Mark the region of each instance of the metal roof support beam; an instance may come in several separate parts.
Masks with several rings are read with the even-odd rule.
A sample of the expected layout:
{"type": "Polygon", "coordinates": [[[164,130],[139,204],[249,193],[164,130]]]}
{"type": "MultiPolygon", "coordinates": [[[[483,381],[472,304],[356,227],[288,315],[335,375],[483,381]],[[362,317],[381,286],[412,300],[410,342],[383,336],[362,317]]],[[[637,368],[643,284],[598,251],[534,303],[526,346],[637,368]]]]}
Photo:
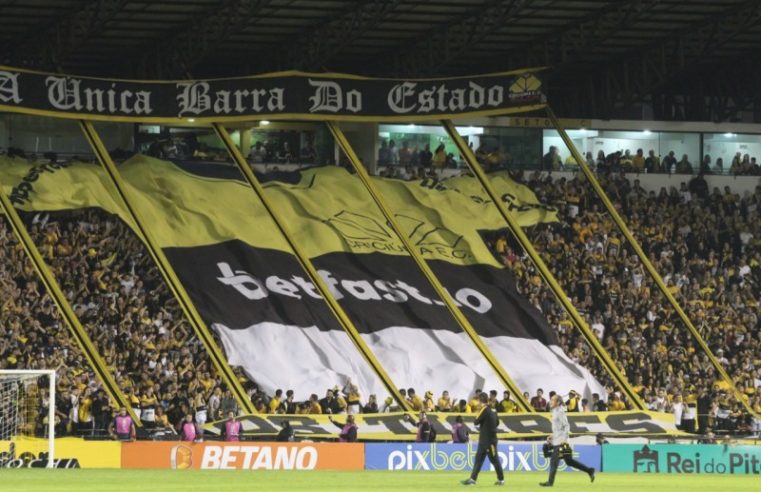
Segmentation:
{"type": "Polygon", "coordinates": [[[325,64],[335,58],[343,48],[372,30],[386,19],[401,4],[403,0],[362,0],[354,3],[353,8],[346,14],[319,25],[280,48],[275,48],[275,57],[271,53],[266,57],[276,64],[273,68],[280,69],[297,69],[309,71],[321,70],[325,64]]]}
{"type": "Polygon", "coordinates": [[[57,19],[46,27],[37,26],[18,37],[16,42],[7,49],[5,58],[11,64],[43,69],[57,70],[65,59],[110,21],[117,14],[125,7],[129,0],[88,0],[80,2],[70,15],[57,19]]]}
{"type": "Polygon", "coordinates": [[[193,67],[221,43],[244,28],[265,8],[270,4],[272,0],[225,0],[214,8],[203,12],[188,21],[185,28],[163,43],[152,43],[143,51],[144,55],[133,62],[133,73],[142,77],[167,79],[181,77],[193,71],[193,67]]]}
{"type": "Polygon", "coordinates": [[[447,64],[493,32],[503,27],[518,15],[524,7],[529,6],[531,2],[527,0],[492,0],[487,4],[476,9],[470,14],[457,19],[448,20],[445,26],[436,26],[416,39],[396,47],[386,55],[380,57],[376,66],[381,67],[391,67],[393,73],[399,76],[414,76],[429,75],[447,64]]]}
{"type": "Polygon", "coordinates": [[[561,65],[572,64],[582,60],[586,54],[609,39],[625,27],[654,13],[654,9],[662,0],[639,0],[631,2],[614,2],[578,22],[573,22],[559,30],[533,38],[523,45],[511,50],[508,56],[508,67],[549,66],[556,68],[561,65]]]}
{"type": "MultiPolygon", "coordinates": [[[[743,121],[743,112],[752,110],[754,104],[761,101],[761,93],[757,90],[761,83],[761,67],[755,61],[759,56],[758,50],[739,57],[728,59],[722,63],[702,68],[703,75],[690,72],[689,76],[683,78],[685,82],[674,87],[667,88],[652,95],[654,115],[656,119],[709,120],[717,123],[732,120],[743,121]]],[[[752,115],[752,121],[761,122],[759,115],[752,115]]]]}
{"type": "Polygon", "coordinates": [[[707,20],[688,26],[680,32],[660,39],[647,49],[641,49],[620,58],[614,63],[600,69],[595,69],[586,82],[579,84],[568,84],[567,78],[563,84],[555,84],[553,104],[562,108],[562,115],[581,116],[588,113],[589,104],[602,94],[616,94],[615,98],[606,96],[601,104],[599,117],[609,118],[615,116],[614,112],[640,101],[659,89],[676,80],[688,78],[688,73],[697,70],[705,60],[738,35],[761,23],[761,4],[756,0],[749,0],[707,20]],[[579,90],[579,86],[593,85],[593,91],[579,90]]]}

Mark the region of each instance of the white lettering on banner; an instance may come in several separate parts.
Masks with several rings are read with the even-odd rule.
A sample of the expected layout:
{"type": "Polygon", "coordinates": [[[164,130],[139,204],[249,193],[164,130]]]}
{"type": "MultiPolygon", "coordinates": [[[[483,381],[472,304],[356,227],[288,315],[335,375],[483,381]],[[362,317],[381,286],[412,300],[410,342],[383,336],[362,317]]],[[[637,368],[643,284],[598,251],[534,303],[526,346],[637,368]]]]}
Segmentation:
{"type": "Polygon", "coordinates": [[[258,279],[241,270],[236,270],[233,274],[233,271],[227,263],[222,262],[217,264],[223,277],[216,277],[221,282],[226,285],[231,285],[240,293],[250,300],[259,300],[267,297],[268,293],[263,283],[258,279]]]}
{"type": "Polygon", "coordinates": [[[498,106],[503,102],[504,98],[504,91],[502,87],[498,86],[493,86],[488,90],[487,97],[487,105],[494,106],[498,106]]]}
{"type": "Polygon", "coordinates": [[[484,94],[485,92],[484,88],[479,85],[470,82],[469,85],[470,90],[468,93],[468,103],[470,107],[475,109],[480,108],[484,104],[485,98],[484,94]]]}
{"type": "MultiPolygon", "coordinates": [[[[406,445],[406,451],[396,450],[388,453],[387,464],[387,470],[438,470],[449,469],[460,470],[473,468],[477,449],[476,445],[468,445],[464,451],[449,451],[438,449],[434,443],[430,449],[424,451],[413,449],[412,445],[406,445]]],[[[531,451],[520,451],[509,445],[506,453],[498,450],[498,456],[504,471],[534,471],[546,469],[536,462],[539,447],[531,451]]]]}
{"type": "Polygon", "coordinates": [[[81,81],[77,79],[68,79],[65,77],[57,77],[51,76],[46,78],[46,84],[48,88],[48,98],[51,104],[55,107],[62,110],[79,110],[82,106],[79,97],[79,88],[81,81]]]}
{"type": "Polygon", "coordinates": [[[19,92],[18,77],[19,74],[6,71],[0,71],[0,102],[11,102],[17,104],[22,102],[19,92]]]}
{"type": "Polygon", "coordinates": [[[210,83],[203,81],[194,81],[192,82],[180,82],[175,85],[180,91],[176,97],[179,107],[178,118],[187,114],[198,115],[207,112],[218,115],[234,113],[243,113],[250,110],[257,113],[265,110],[271,112],[277,112],[285,110],[284,88],[258,89],[217,90],[212,96],[210,92],[210,83]]]}
{"type": "Polygon", "coordinates": [[[224,448],[223,455],[221,460],[220,469],[235,469],[234,464],[236,457],[232,452],[239,452],[240,448],[239,446],[226,446],[224,448]]]}
{"type": "Polygon", "coordinates": [[[421,113],[427,113],[435,111],[444,113],[451,112],[459,112],[479,109],[484,106],[498,107],[504,103],[504,88],[498,84],[487,88],[469,81],[468,88],[450,89],[446,83],[430,86],[417,91],[418,83],[408,82],[403,82],[392,87],[387,95],[387,102],[389,107],[394,113],[403,114],[412,112],[421,113]]]}
{"type": "Polygon", "coordinates": [[[246,445],[239,446],[235,445],[205,445],[200,467],[202,469],[210,469],[291,470],[307,470],[314,469],[317,464],[318,454],[317,449],[312,446],[296,447],[298,446],[281,447],[246,445]]]}
{"type": "Polygon", "coordinates": [[[399,470],[403,469],[410,470],[430,470],[430,467],[428,463],[428,457],[430,451],[423,452],[417,450],[413,451],[411,445],[407,445],[407,453],[400,451],[394,451],[389,454],[388,461],[388,470],[399,470]]]}
{"type": "Polygon", "coordinates": [[[184,82],[176,84],[178,88],[183,88],[182,92],[177,95],[180,110],[178,116],[182,116],[187,113],[191,113],[197,115],[210,109],[211,105],[210,95],[208,95],[209,89],[209,84],[205,82],[184,82]]]}
{"type": "Polygon", "coordinates": [[[118,90],[115,83],[111,83],[110,87],[106,90],[86,87],[82,88],[82,80],[63,76],[50,76],[45,79],[48,90],[48,100],[53,107],[62,110],[67,110],[95,112],[105,112],[111,114],[134,114],[138,115],[149,114],[153,112],[150,101],[151,93],[147,91],[131,91],[126,89],[118,90]]]}
{"type": "Polygon", "coordinates": [[[202,458],[201,465],[200,464],[201,469],[219,469],[221,466],[220,462],[222,453],[222,446],[206,446],[204,449],[204,453],[202,458]]]}
{"type": "Polygon", "coordinates": [[[337,83],[333,81],[325,81],[308,79],[309,84],[315,88],[314,95],[308,98],[312,105],[309,109],[310,112],[323,111],[336,113],[345,109],[355,113],[362,110],[362,96],[360,92],[356,90],[351,90],[347,92],[345,96],[342,87],[337,83]]]}
{"type": "Polygon", "coordinates": [[[414,96],[414,89],[417,84],[410,82],[403,82],[392,87],[387,96],[387,101],[390,108],[396,113],[407,113],[413,110],[416,104],[409,104],[407,100],[413,96],[414,96]]]}
{"type": "MultiPolygon", "coordinates": [[[[318,272],[337,301],[344,298],[348,294],[355,299],[365,301],[380,301],[384,300],[396,303],[403,303],[413,299],[427,305],[444,305],[440,300],[427,298],[415,287],[400,280],[393,281],[381,280],[340,280],[335,278],[330,271],[320,270],[318,272]]],[[[218,262],[217,267],[221,275],[215,278],[220,282],[232,287],[249,300],[261,300],[267,298],[271,293],[298,299],[302,298],[302,292],[312,298],[321,298],[313,284],[303,277],[293,276],[288,280],[274,275],[262,280],[243,270],[234,270],[227,262],[218,262]]],[[[474,289],[465,287],[460,289],[452,296],[458,306],[464,306],[480,314],[488,313],[494,305],[485,295],[474,289]]]]}
{"type": "MultiPolygon", "coordinates": [[[[676,430],[672,415],[652,412],[627,411],[623,412],[572,413],[568,415],[572,435],[592,435],[599,432],[608,433],[666,435],[682,434],[676,430]]],[[[403,418],[401,413],[362,415],[357,416],[357,422],[362,430],[362,437],[366,440],[414,440],[416,429],[410,426],[398,427],[398,422],[403,418]]],[[[551,423],[546,413],[500,414],[500,439],[535,437],[551,431],[551,423]]],[[[336,428],[323,415],[315,416],[307,416],[301,415],[290,420],[298,437],[310,438],[321,437],[336,437],[336,428]]],[[[270,415],[249,415],[241,418],[243,435],[258,438],[275,436],[282,416],[270,415]]],[[[442,437],[449,434],[456,415],[451,413],[429,413],[428,417],[442,437]]],[[[206,424],[205,431],[215,435],[221,435],[224,430],[224,420],[206,424]]],[[[462,414],[469,426],[474,415],[462,414]]]]}
{"type": "Polygon", "coordinates": [[[479,292],[473,289],[468,288],[464,288],[457,291],[455,298],[461,303],[477,312],[482,314],[487,312],[491,309],[492,305],[488,298],[487,298],[479,292]]]}

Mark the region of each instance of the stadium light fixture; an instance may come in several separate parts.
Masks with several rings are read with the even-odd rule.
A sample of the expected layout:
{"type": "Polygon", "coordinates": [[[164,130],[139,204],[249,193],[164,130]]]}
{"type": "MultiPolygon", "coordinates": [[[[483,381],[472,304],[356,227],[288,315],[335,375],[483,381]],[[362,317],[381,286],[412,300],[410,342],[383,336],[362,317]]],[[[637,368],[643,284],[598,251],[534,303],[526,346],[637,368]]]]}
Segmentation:
{"type": "Polygon", "coordinates": [[[260,122],[260,126],[266,126],[270,124],[270,121],[268,120],[261,120],[260,122]]]}
{"type": "Polygon", "coordinates": [[[650,135],[653,133],[650,130],[646,129],[644,131],[643,129],[643,134],[646,135],[650,135]]]}
{"type": "Polygon", "coordinates": [[[195,119],[193,118],[189,118],[186,120],[190,123],[196,122],[195,121],[195,119]]]}
{"type": "Polygon", "coordinates": [[[736,136],[735,134],[731,132],[728,132],[723,135],[728,138],[732,138],[736,136]]]}

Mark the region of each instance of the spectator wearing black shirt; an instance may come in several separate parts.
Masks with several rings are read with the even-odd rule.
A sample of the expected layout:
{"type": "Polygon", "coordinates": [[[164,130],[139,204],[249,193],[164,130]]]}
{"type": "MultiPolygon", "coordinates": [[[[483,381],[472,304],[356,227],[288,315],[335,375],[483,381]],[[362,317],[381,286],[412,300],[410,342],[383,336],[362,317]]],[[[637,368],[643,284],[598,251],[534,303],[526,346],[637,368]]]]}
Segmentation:
{"type": "Polygon", "coordinates": [[[334,394],[333,390],[327,389],[325,397],[319,400],[319,403],[323,414],[336,414],[342,412],[338,401],[334,394]]]}
{"type": "Polygon", "coordinates": [[[597,393],[592,393],[592,411],[604,412],[608,410],[607,404],[604,400],[600,399],[600,395],[597,393]]]}
{"type": "Polygon", "coordinates": [[[429,168],[432,164],[433,154],[430,149],[430,145],[426,144],[423,149],[419,153],[419,165],[425,168],[429,168]]]}
{"type": "Polygon", "coordinates": [[[281,422],[282,427],[277,436],[276,439],[277,442],[289,442],[294,441],[295,435],[294,430],[289,421],[285,420],[281,422]]]}
{"type": "Polygon", "coordinates": [[[668,155],[664,157],[662,162],[663,172],[670,174],[674,170],[674,166],[676,166],[677,162],[676,157],[675,159],[674,151],[670,151],[668,155]]]}
{"type": "Polygon", "coordinates": [[[379,407],[377,402],[377,398],[375,394],[369,395],[367,404],[362,407],[362,413],[379,413],[379,407]]]}

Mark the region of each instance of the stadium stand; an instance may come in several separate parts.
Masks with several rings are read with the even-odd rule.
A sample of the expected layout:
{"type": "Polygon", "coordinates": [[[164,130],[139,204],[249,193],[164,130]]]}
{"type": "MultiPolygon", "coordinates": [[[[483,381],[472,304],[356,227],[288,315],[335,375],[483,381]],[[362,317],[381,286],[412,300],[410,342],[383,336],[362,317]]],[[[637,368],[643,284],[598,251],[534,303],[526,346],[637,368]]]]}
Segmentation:
{"type": "MultiPolygon", "coordinates": [[[[587,321],[652,410],[674,412],[679,423],[685,416],[685,406],[695,407],[699,430],[710,428],[731,432],[750,432],[754,424],[750,415],[745,414],[725,383],[719,380],[706,356],[699,350],[618,232],[589,187],[582,179],[555,179],[535,173],[525,180],[542,201],[559,207],[560,222],[536,226],[528,233],[587,321]]],[[[608,195],[612,197],[645,250],[660,271],[672,293],[676,295],[736,384],[736,388],[758,409],[759,364],[761,344],[758,334],[758,286],[761,279],[761,223],[758,211],[761,189],[741,197],[727,189],[708,191],[701,177],[696,177],[684,188],[647,192],[637,182],[617,173],[600,176],[608,195]]],[[[517,274],[522,291],[559,331],[565,351],[585,366],[593,369],[600,380],[611,383],[528,261],[509,241],[504,233],[492,238],[493,251],[517,274]]],[[[684,427],[695,430],[693,422],[684,427]]]]}
{"type": "MultiPolygon", "coordinates": [[[[230,410],[237,411],[237,405],[213,374],[208,357],[174,301],[142,244],[123,222],[98,210],[28,215],[32,237],[64,289],[68,299],[119,385],[147,428],[168,432],[190,412],[199,421],[216,418],[230,410]],[[156,409],[163,409],[157,419],[156,409]]],[[[60,434],[103,435],[114,411],[66,330],[50,300],[38,284],[32,268],[4,221],[0,243],[14,254],[4,257],[0,280],[12,294],[3,304],[1,325],[11,328],[0,346],[0,368],[34,368],[41,365],[64,369],[58,380],[60,434]]]]}
{"type": "MultiPolygon", "coordinates": [[[[235,401],[212,370],[208,357],[169,292],[141,242],[122,221],[99,210],[24,215],[31,233],[117,381],[149,429],[172,433],[190,413],[198,424],[238,410],[235,401]]],[[[527,177],[517,172],[514,177],[528,185],[542,201],[560,209],[559,222],[531,227],[529,235],[595,333],[652,410],[673,412],[683,429],[695,432],[717,431],[745,434],[759,431],[759,422],[745,413],[692,340],[625,243],[583,179],[558,179],[536,172],[527,177]]],[[[729,189],[708,191],[702,178],[696,176],[685,188],[646,192],[635,179],[609,172],[600,175],[601,181],[664,278],[752,406],[761,412],[761,341],[758,308],[761,274],[761,187],[741,198],[729,189]]],[[[0,245],[5,252],[0,265],[0,282],[11,295],[4,299],[0,316],[0,368],[47,366],[59,368],[59,433],[104,436],[114,410],[66,330],[47,295],[42,292],[31,267],[3,219],[0,229],[0,245]]],[[[565,352],[596,375],[609,389],[593,401],[574,401],[576,411],[624,409],[627,404],[524,255],[504,231],[486,234],[494,253],[517,275],[520,290],[557,330],[565,352]]],[[[239,373],[258,411],[265,413],[345,413],[350,402],[359,398],[349,385],[328,389],[329,395],[266,395],[239,373]]],[[[414,408],[424,407],[418,396],[409,396],[414,408]]],[[[365,405],[364,398],[358,407],[378,412],[378,405],[365,405]]],[[[545,388],[564,395],[573,388],[545,388]]],[[[475,400],[473,395],[455,395],[457,399],[475,400]]],[[[42,410],[37,429],[43,433],[42,410]]]]}
{"type": "MultiPolygon", "coordinates": [[[[0,368],[7,369],[25,368],[30,369],[53,368],[57,370],[58,383],[57,408],[58,423],[56,431],[64,435],[77,431],[75,424],[79,422],[79,413],[72,408],[72,400],[76,400],[86,388],[90,394],[97,394],[100,388],[97,380],[85,361],[78,346],[73,341],[66,327],[60,320],[59,313],[37,280],[31,264],[11,232],[4,216],[0,220],[0,247],[4,253],[0,258],[0,282],[4,295],[0,309],[0,368]]],[[[44,432],[41,419],[46,413],[47,405],[41,401],[40,419],[36,431],[40,435],[44,432]]]]}

